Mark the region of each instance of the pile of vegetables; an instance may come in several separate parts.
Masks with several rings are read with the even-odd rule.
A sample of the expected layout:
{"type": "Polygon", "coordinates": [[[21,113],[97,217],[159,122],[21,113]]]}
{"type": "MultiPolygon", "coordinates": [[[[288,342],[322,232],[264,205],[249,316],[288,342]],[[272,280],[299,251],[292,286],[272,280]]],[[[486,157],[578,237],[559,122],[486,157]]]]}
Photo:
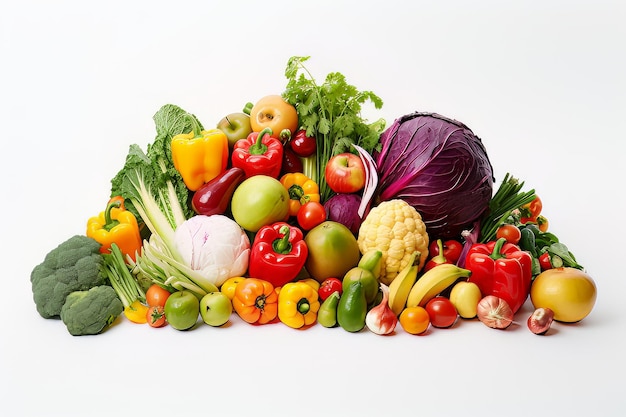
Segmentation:
{"type": "Polygon", "coordinates": [[[245,104],[241,112],[232,112],[207,129],[196,116],[171,103],[163,106],[154,114],[156,136],[145,150],[133,143],[112,181],[104,211],[88,218],[84,235],[74,235],[49,252],[31,274],[33,297],[41,317],[61,319],[71,335],[94,335],[105,330],[122,315],[134,323],[189,331],[200,321],[216,327],[226,324],[233,314],[249,324],[281,323],[300,330],[317,324],[357,332],[366,328],[379,335],[393,334],[399,326],[408,334],[423,334],[430,328],[452,327],[459,319],[480,321],[489,327],[505,330],[530,296],[535,310],[526,323],[534,334],[547,334],[552,321],[582,320],[594,306],[596,293],[595,284],[567,247],[548,228],[548,221],[542,214],[543,203],[533,189],[524,191],[524,183],[507,174],[496,189],[492,166],[482,141],[465,124],[435,113],[416,112],[399,117],[387,129],[384,119],[369,123],[360,113],[365,102],[380,110],[384,102],[373,91],[360,91],[336,71],[318,83],[304,64],[310,57],[292,57],[286,65],[286,90],[245,104]]]}

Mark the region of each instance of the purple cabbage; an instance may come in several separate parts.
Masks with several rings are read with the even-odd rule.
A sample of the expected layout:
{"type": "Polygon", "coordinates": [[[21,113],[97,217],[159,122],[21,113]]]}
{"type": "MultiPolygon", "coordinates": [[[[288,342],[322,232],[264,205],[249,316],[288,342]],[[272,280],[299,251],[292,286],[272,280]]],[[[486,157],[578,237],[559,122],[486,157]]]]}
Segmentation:
{"type": "Polygon", "coordinates": [[[327,215],[327,220],[331,220],[342,224],[352,231],[353,234],[357,234],[363,220],[358,214],[358,210],[362,199],[360,195],[356,194],[335,194],[324,203],[324,207],[327,215]]]}
{"type": "Polygon", "coordinates": [[[492,195],[494,178],[492,166],[481,140],[464,124],[437,114],[417,112],[398,118],[381,136],[381,150],[373,153],[379,176],[379,182],[377,190],[377,201],[385,201],[393,199],[404,199],[421,214],[431,239],[444,238],[459,239],[463,230],[471,230],[475,221],[481,217],[487,208],[492,195]]]}

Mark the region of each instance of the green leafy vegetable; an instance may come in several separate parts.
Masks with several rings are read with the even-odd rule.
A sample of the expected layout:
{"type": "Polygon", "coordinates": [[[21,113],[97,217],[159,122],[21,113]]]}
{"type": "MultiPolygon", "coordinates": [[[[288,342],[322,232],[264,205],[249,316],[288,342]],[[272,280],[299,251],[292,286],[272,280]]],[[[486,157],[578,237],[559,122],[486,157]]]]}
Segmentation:
{"type": "Polygon", "coordinates": [[[112,195],[121,195],[137,214],[137,218],[141,220],[150,231],[150,235],[144,241],[141,253],[131,265],[131,273],[140,281],[148,276],[153,281],[176,289],[189,288],[200,294],[216,290],[214,286],[196,284],[202,278],[199,273],[186,264],[175,243],[175,229],[193,215],[189,202],[190,198],[189,192],[180,175],[174,167],[171,157],[171,140],[177,134],[190,132],[193,128],[192,124],[194,120],[202,127],[197,119],[177,106],[169,104],[162,107],[154,116],[157,133],[155,141],[149,145],[146,153],[136,144],[131,145],[123,168],[112,181],[112,195]]]}
{"type": "Polygon", "coordinates": [[[319,184],[322,201],[326,201],[333,194],[324,179],[324,172],[327,161],[333,156],[345,152],[355,152],[351,144],[356,144],[370,153],[379,148],[380,135],[386,126],[383,119],[368,124],[361,116],[362,105],[370,101],[377,110],[383,106],[382,100],[371,91],[359,91],[355,86],[348,84],[344,75],[338,72],[329,73],[323,84],[319,85],[303,63],[311,57],[293,56],[288,61],[285,73],[288,82],[282,97],[297,109],[301,128],[306,130],[307,136],[316,136],[317,148],[316,180],[319,184]]]}
{"type": "MultiPolygon", "coordinates": [[[[166,219],[170,226],[174,228],[193,214],[189,201],[189,191],[180,175],[174,166],[171,154],[171,140],[177,134],[190,132],[193,127],[188,113],[176,105],[168,104],[163,106],[153,117],[155,124],[157,135],[153,143],[149,144],[145,153],[137,144],[131,144],[124,166],[112,180],[111,196],[121,196],[125,198],[125,207],[137,217],[138,221],[146,223],[151,232],[155,232],[149,223],[155,228],[164,226],[162,217],[156,212],[157,208],[166,219]]],[[[196,120],[195,116],[191,115],[196,120]]]]}

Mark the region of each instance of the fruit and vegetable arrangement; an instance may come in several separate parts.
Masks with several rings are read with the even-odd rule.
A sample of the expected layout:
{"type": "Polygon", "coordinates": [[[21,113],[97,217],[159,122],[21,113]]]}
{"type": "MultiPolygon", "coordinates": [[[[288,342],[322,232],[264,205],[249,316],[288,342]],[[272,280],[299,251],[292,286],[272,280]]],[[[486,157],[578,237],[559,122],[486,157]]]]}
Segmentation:
{"type": "Polygon", "coordinates": [[[379,110],[384,103],[374,92],[357,90],[340,72],[331,73],[319,84],[304,65],[309,57],[295,57],[287,61],[285,91],[249,102],[206,126],[194,115],[173,104],[165,104],[153,115],[157,137],[144,149],[132,143],[124,160],[111,175],[111,191],[103,200],[103,211],[86,217],[86,232],[63,239],[32,271],[30,278],[36,309],[43,318],[62,320],[71,336],[100,334],[120,319],[157,328],[168,326],[185,332],[204,325],[223,327],[235,316],[252,325],[282,324],[298,330],[318,325],[353,332],[426,334],[429,329],[449,328],[464,320],[479,320],[488,328],[503,330],[522,323],[534,334],[547,335],[553,322],[571,323],[582,320],[592,311],[597,296],[595,282],[563,242],[549,230],[539,195],[508,173],[497,188],[492,166],[482,141],[465,124],[435,113],[417,112],[400,116],[388,127],[383,119],[368,123],[360,113],[366,103],[379,110]],[[518,317],[529,297],[534,311],[526,317],[518,317]]]}

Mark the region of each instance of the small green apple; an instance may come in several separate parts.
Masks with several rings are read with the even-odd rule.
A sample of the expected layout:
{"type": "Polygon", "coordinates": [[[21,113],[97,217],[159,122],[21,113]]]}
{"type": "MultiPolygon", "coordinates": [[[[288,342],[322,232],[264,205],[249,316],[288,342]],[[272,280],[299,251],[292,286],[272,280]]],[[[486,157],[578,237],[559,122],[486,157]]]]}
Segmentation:
{"type": "Polygon", "coordinates": [[[232,305],[231,300],[223,293],[218,291],[216,292],[211,292],[204,295],[200,301],[200,313],[204,322],[208,325],[218,327],[227,323],[232,313],[232,305]]]}
{"type": "Polygon", "coordinates": [[[217,125],[217,128],[223,132],[227,137],[230,149],[232,150],[234,145],[238,140],[247,138],[248,135],[253,131],[250,122],[250,116],[242,112],[231,113],[220,120],[217,125]]]}
{"type": "Polygon", "coordinates": [[[185,330],[189,329],[195,325],[198,318],[200,307],[200,300],[190,291],[186,290],[182,290],[173,293],[168,297],[164,307],[165,315],[168,322],[171,326],[177,330],[185,330]]]}

